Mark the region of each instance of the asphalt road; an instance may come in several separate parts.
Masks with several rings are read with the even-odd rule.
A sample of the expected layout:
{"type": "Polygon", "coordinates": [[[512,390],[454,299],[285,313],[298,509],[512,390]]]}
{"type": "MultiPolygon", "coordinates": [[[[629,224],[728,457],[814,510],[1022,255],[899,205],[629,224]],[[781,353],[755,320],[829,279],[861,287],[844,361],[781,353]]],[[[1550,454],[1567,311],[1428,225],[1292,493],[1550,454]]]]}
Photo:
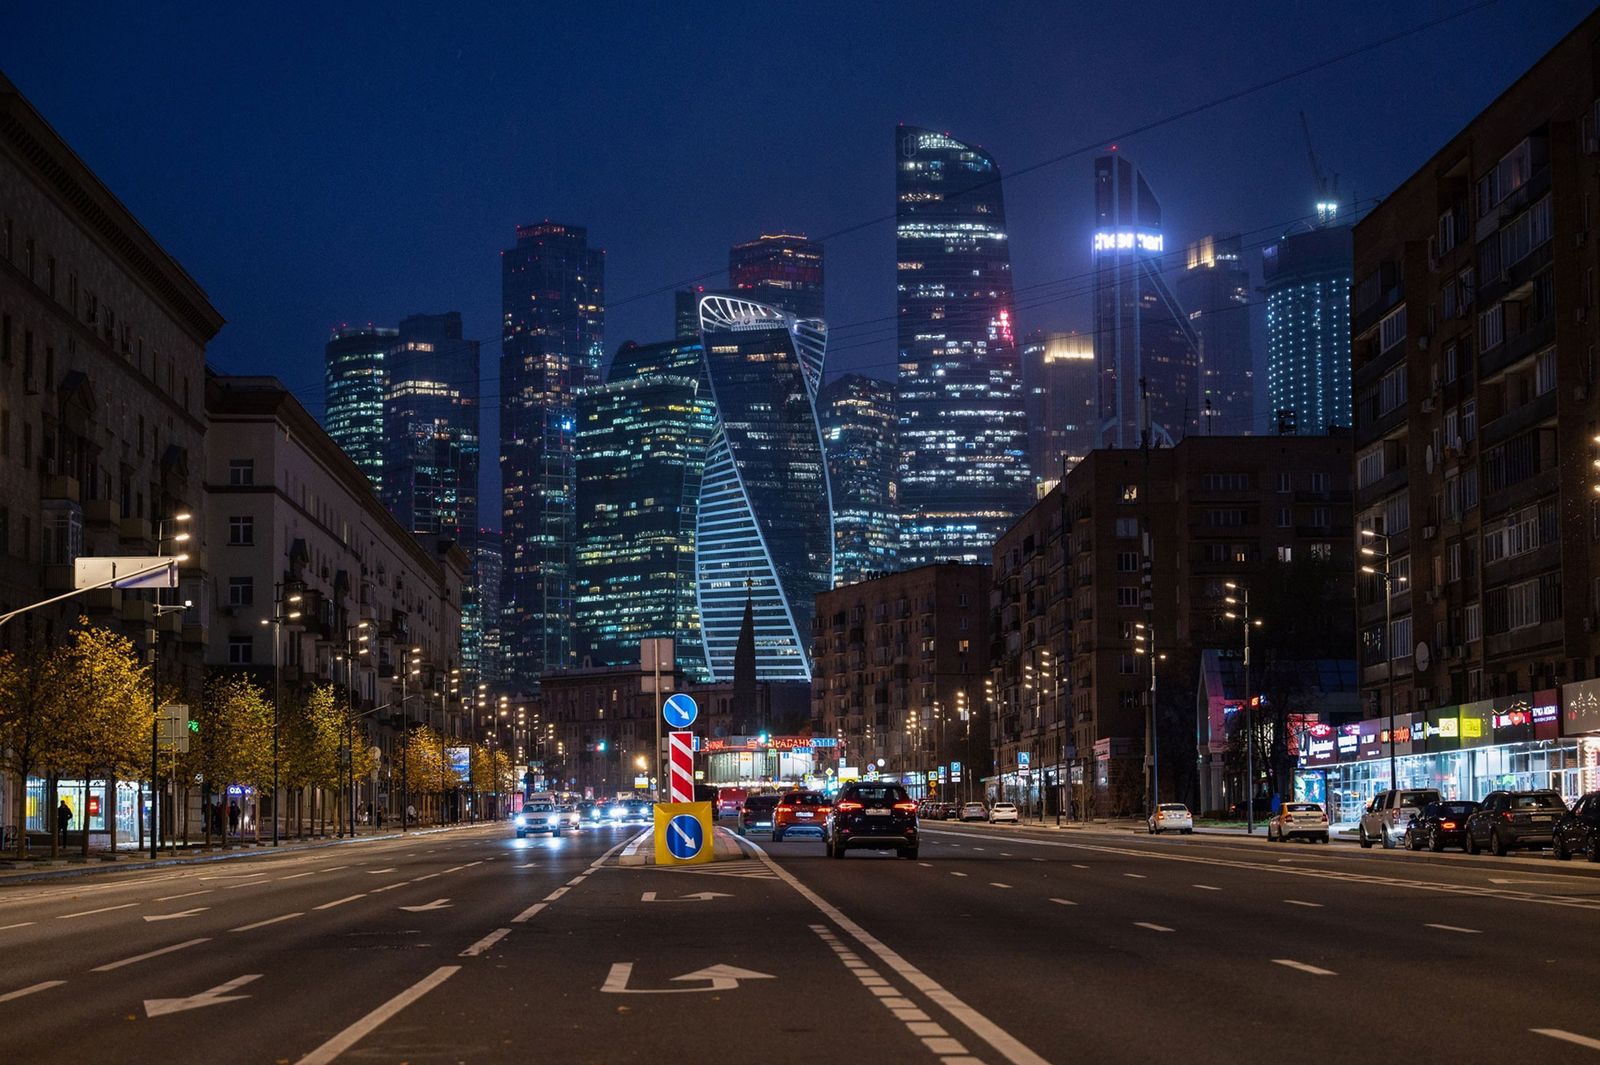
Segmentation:
{"type": "Polygon", "coordinates": [[[22,1062],[411,1062],[799,1063],[861,1061],[988,1063],[1185,1061],[1186,1065],[1304,1060],[1600,1063],[1600,1016],[1594,1009],[1600,918],[1600,867],[1533,857],[1500,860],[1210,837],[926,824],[918,862],[865,853],[829,861],[816,841],[760,842],[762,855],[690,869],[620,868],[615,854],[639,829],[608,827],[558,839],[515,840],[502,824],[199,865],[0,885],[0,1060],[22,1062]]]}

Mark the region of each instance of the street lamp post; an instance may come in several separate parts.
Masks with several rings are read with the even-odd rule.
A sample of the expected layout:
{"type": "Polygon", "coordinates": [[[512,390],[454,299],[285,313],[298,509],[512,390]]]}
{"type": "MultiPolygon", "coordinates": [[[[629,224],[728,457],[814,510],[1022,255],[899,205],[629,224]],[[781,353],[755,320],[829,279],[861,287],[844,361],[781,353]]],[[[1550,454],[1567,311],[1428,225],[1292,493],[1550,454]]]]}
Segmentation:
{"type": "Polygon", "coordinates": [[[1225,586],[1229,592],[1238,594],[1225,596],[1225,603],[1238,609],[1225,612],[1225,618],[1242,621],[1244,633],[1244,697],[1246,721],[1245,732],[1245,741],[1247,760],[1246,787],[1247,834],[1253,835],[1255,786],[1253,759],[1254,744],[1253,703],[1250,692],[1250,636],[1252,628],[1262,626],[1262,620],[1250,618],[1249,589],[1228,581],[1225,586]]]}
{"type": "Polygon", "coordinates": [[[281,636],[282,626],[300,618],[301,613],[298,607],[304,597],[298,592],[289,593],[289,584],[279,581],[275,586],[273,615],[261,621],[262,626],[271,626],[273,637],[274,691],[273,705],[272,758],[273,777],[272,806],[273,813],[272,842],[275,847],[280,845],[280,735],[282,690],[281,683],[281,636]]]}
{"type": "Polygon", "coordinates": [[[1398,788],[1394,727],[1395,718],[1394,675],[1396,655],[1391,643],[1393,636],[1392,605],[1393,586],[1396,582],[1405,584],[1406,578],[1392,576],[1389,537],[1370,528],[1361,529],[1361,537],[1373,542],[1377,547],[1363,545],[1360,549],[1362,557],[1378,559],[1380,566],[1363,564],[1360,572],[1376,578],[1382,583],[1384,591],[1385,623],[1382,644],[1386,675],[1390,788],[1398,788]]]}
{"type": "MultiPolygon", "coordinates": [[[[168,607],[165,611],[158,603],[155,609],[156,624],[151,633],[150,645],[152,710],[151,743],[151,778],[150,857],[155,860],[158,856],[160,829],[160,793],[158,788],[160,703],[159,688],[159,670],[160,616],[168,610],[180,610],[183,606],[168,607]]],[[[165,530],[169,523],[179,530],[192,519],[189,513],[183,512],[159,523],[156,555],[160,557],[165,530]]],[[[175,543],[181,544],[189,540],[189,533],[177,530],[170,538],[175,543]]],[[[85,824],[87,840],[87,814],[85,824]]],[[[173,737],[174,744],[178,737],[173,737]]]]}
{"type": "Polygon", "coordinates": [[[1150,679],[1147,693],[1148,705],[1147,735],[1149,739],[1150,767],[1151,771],[1149,792],[1150,804],[1149,814],[1153,815],[1159,806],[1159,740],[1156,728],[1157,664],[1164,656],[1156,651],[1154,624],[1134,623],[1135,654],[1149,656],[1150,679]]]}

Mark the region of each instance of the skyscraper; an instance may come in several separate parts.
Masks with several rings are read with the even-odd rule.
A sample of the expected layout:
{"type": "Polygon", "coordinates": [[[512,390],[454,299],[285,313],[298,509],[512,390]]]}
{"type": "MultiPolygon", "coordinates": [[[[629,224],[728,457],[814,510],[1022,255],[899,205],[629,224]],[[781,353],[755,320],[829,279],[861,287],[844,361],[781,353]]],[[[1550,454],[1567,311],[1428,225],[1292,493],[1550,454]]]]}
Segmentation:
{"type": "Polygon", "coordinates": [[[833,538],[828,478],[815,406],[826,343],[825,325],[818,320],[803,320],[766,305],[722,295],[708,295],[699,301],[706,370],[716,406],[716,421],[701,487],[697,524],[697,595],[709,669],[714,681],[730,680],[747,601],[752,606],[756,665],[760,680],[810,681],[811,625],[815,596],[833,585],[833,538]]]}
{"type": "Polygon", "coordinates": [[[383,412],[385,393],[385,357],[395,342],[396,329],[368,326],[335,328],[325,347],[325,395],[323,424],[329,435],[352,460],[364,471],[377,489],[381,484],[383,461],[383,412]]]}
{"type": "Polygon", "coordinates": [[[515,246],[502,252],[501,456],[505,566],[502,590],[502,636],[507,679],[526,690],[535,690],[541,673],[574,664],[572,587],[575,543],[575,389],[599,383],[604,321],[604,252],[588,245],[586,229],[547,221],[517,228],[515,246]]]}
{"type": "Polygon", "coordinates": [[[900,564],[909,567],[940,560],[987,561],[992,543],[1030,503],[1032,480],[1027,454],[1027,430],[1012,313],[1012,282],[999,168],[986,152],[934,131],[901,125],[896,131],[898,362],[896,402],[901,514],[900,564]]]}
{"type": "Polygon", "coordinates": [[[677,665],[693,678],[705,679],[706,671],[695,592],[696,518],[702,474],[715,417],[698,342],[674,342],[644,346],[629,343],[616,355],[608,382],[580,390],[577,397],[577,542],[575,608],[580,656],[596,667],[638,663],[641,638],[670,636],[676,640],[677,665]]]}
{"type": "Polygon", "coordinates": [[[1241,255],[1241,241],[1238,235],[1205,237],[1188,245],[1185,270],[1177,282],[1177,296],[1200,342],[1201,382],[1201,430],[1209,435],[1244,435],[1255,431],[1253,364],[1250,339],[1250,268],[1241,255]]]}
{"type": "Polygon", "coordinates": [[[1352,283],[1352,239],[1349,227],[1331,224],[1323,227],[1287,235],[1263,249],[1263,272],[1267,298],[1268,392],[1274,420],[1303,434],[1322,434],[1330,427],[1352,425],[1350,288],[1352,283]]]}
{"type": "Polygon", "coordinates": [[[836,586],[850,584],[897,569],[897,495],[894,477],[896,462],[894,392],[892,384],[851,372],[823,386],[818,403],[833,502],[836,586]]]}
{"type": "Polygon", "coordinates": [[[1147,395],[1152,444],[1173,444],[1198,426],[1202,407],[1200,393],[1199,339],[1161,274],[1164,246],[1160,205],[1141,172],[1125,157],[1114,153],[1095,160],[1096,229],[1093,236],[1095,333],[1101,446],[1124,448],[1141,446],[1142,438],[1142,400],[1147,395]]]}
{"type": "Polygon", "coordinates": [[[445,535],[460,543],[470,559],[474,557],[478,522],[479,424],[479,342],[463,338],[460,312],[412,315],[402,321],[387,359],[387,383],[383,422],[383,499],[396,518],[412,532],[445,535]]]}
{"type": "Polygon", "coordinates": [[[475,602],[471,604],[481,622],[475,627],[464,624],[462,657],[464,671],[477,677],[480,682],[497,683],[502,677],[501,591],[503,562],[501,534],[496,530],[480,529],[478,533],[474,579],[475,602]]]}
{"type": "Polygon", "coordinates": [[[1031,459],[1037,483],[1053,484],[1088,454],[1096,444],[1097,408],[1095,393],[1096,374],[1092,338],[1083,334],[1031,332],[1025,337],[1023,347],[1023,376],[1025,385],[1031,459]]]}
{"type": "Polygon", "coordinates": [[[729,280],[734,295],[784,310],[801,318],[824,318],[823,259],[822,245],[801,235],[783,234],[763,234],[757,239],[732,246],[729,255],[729,280]]]}

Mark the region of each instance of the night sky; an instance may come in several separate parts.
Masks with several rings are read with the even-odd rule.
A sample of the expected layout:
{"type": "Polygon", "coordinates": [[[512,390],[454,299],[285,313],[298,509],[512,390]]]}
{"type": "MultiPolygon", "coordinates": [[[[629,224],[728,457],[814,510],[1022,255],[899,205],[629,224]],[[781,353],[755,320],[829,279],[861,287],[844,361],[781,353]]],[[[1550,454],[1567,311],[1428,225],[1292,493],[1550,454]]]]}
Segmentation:
{"type": "Polygon", "coordinates": [[[607,249],[607,348],[671,336],[673,286],[726,267],[727,245],[765,231],[852,232],[827,242],[827,296],[833,344],[829,370],[894,374],[893,126],[900,121],[939,128],[992,151],[1004,174],[1020,330],[1091,328],[1085,273],[1089,269],[1092,155],[1111,141],[1143,167],[1163,205],[1168,252],[1203,232],[1243,232],[1256,245],[1310,211],[1316,194],[1298,112],[1306,111],[1318,155],[1347,202],[1383,195],[1406,177],[1589,12],[1579,0],[1394,2],[1115,3],[923,3],[610,5],[606,4],[164,5],[13,4],[0,18],[0,67],[204,289],[229,322],[209,351],[221,372],[278,374],[315,413],[322,404],[322,348],[331,327],[457,308],[484,348],[486,474],[494,469],[501,250],[519,223],[548,218],[588,226],[591,241],[607,249]],[[1243,98],[1131,137],[1119,134],[1462,10],[1460,18],[1243,98]],[[1011,173],[1069,152],[1079,153],[1011,180],[1011,173]]]}

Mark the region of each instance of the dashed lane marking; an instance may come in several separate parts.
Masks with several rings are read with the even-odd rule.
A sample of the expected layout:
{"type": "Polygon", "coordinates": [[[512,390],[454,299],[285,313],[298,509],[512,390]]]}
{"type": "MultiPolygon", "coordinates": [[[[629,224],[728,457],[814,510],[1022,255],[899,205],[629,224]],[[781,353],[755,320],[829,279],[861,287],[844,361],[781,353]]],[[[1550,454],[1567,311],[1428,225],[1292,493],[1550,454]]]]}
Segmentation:
{"type": "Polygon", "coordinates": [[[1333,971],[1290,959],[1272,959],[1273,963],[1312,975],[1325,976],[1338,975],[1333,971]]]}
{"type": "Polygon", "coordinates": [[[360,893],[316,906],[314,910],[324,910],[333,908],[358,899],[364,897],[366,893],[360,893]]]}
{"type": "Polygon", "coordinates": [[[1123,875],[1128,878],[1144,879],[1149,878],[1142,874],[1130,873],[1124,873],[1123,875]]]}
{"type": "Polygon", "coordinates": [[[907,1027],[908,1031],[945,1062],[960,1060],[976,1062],[976,1058],[953,1059],[947,1055],[965,1055],[969,1052],[960,1041],[952,1037],[943,1026],[933,1021],[907,997],[840,941],[837,935],[824,925],[809,925],[812,929],[884,1007],[907,1027]]]}
{"type": "Polygon", "coordinates": [[[1480,930],[1469,928],[1444,924],[1428,923],[1425,927],[1441,930],[1465,934],[1481,934],[1480,930]]]}
{"type": "Polygon", "coordinates": [[[1000,882],[990,882],[990,886],[1003,889],[1010,889],[1012,885],[1000,882]]]}
{"type": "Polygon", "coordinates": [[[137,903],[128,903],[69,914],[62,915],[58,915],[56,919],[69,919],[110,912],[135,906],[137,903]]]}
{"type": "Polygon", "coordinates": [[[64,984],[65,980],[48,980],[4,994],[0,994],[0,1003],[11,1001],[64,984]]]}
{"type": "Polygon", "coordinates": [[[464,957],[474,957],[486,951],[510,933],[512,929],[503,927],[489,933],[461,952],[459,956],[464,957]]]}
{"type": "Polygon", "coordinates": [[[181,894],[159,897],[154,900],[160,902],[171,901],[211,893],[213,889],[205,889],[203,890],[183,893],[181,894]]]}
{"type": "Polygon", "coordinates": [[[545,902],[540,902],[534,904],[512,919],[512,923],[524,923],[536,915],[549,904],[545,902]]]}
{"type": "Polygon", "coordinates": [[[1192,887],[1203,890],[1212,891],[1220,891],[1223,890],[1219,887],[1211,885],[1195,883],[1192,887]]]}
{"type": "Polygon", "coordinates": [[[36,923],[33,921],[25,921],[3,926],[0,926],[0,931],[8,930],[31,926],[36,923]]]}
{"type": "Polygon", "coordinates": [[[1595,1039],[1560,1029],[1540,1028],[1532,1028],[1530,1032],[1595,1050],[1600,1050],[1600,1039],[1595,1039]]]}
{"type": "Polygon", "coordinates": [[[210,941],[210,937],[201,937],[165,947],[96,967],[89,971],[98,973],[111,971],[146,960],[185,949],[189,947],[210,941]]]}
{"type": "Polygon", "coordinates": [[[1286,904],[1310,908],[1323,908],[1324,904],[1313,902],[1294,899],[1286,899],[1282,901],[1286,904]]]}
{"type": "Polygon", "coordinates": [[[1134,922],[1135,926],[1147,929],[1148,930],[1158,932],[1173,932],[1174,928],[1150,922],[1134,922]]]}
{"type": "Polygon", "coordinates": [[[233,928],[229,931],[236,932],[249,931],[296,918],[305,915],[303,911],[283,915],[233,928]]]}
{"type": "Polygon", "coordinates": [[[564,886],[556,889],[546,896],[544,902],[552,902],[557,900],[565,894],[570,889],[564,886]]]}
{"type": "Polygon", "coordinates": [[[1074,902],[1063,898],[1053,897],[1048,900],[1053,903],[1066,906],[1073,906],[1078,905],[1074,902]]]}
{"type": "Polygon", "coordinates": [[[967,877],[968,873],[956,871],[951,871],[950,875],[957,877],[967,877]]]}
{"type": "Polygon", "coordinates": [[[460,970],[461,966],[442,966],[414,985],[390,999],[300,1059],[298,1065],[329,1065],[359,1041],[410,1005],[444,982],[460,970]]]}

